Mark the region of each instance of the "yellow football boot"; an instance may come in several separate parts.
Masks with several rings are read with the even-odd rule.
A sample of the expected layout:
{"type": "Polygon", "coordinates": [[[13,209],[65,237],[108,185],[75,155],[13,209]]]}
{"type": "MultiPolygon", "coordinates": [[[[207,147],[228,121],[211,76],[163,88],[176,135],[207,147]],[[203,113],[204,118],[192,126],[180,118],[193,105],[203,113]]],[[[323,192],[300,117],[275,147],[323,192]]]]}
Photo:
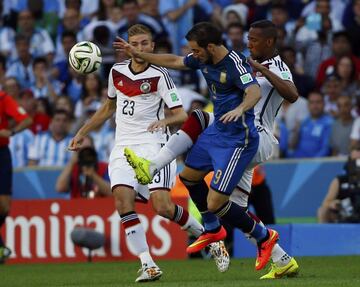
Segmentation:
{"type": "Polygon", "coordinates": [[[285,276],[290,277],[296,277],[299,271],[299,267],[295,259],[293,257],[288,264],[282,267],[279,267],[272,263],[269,272],[261,277],[259,278],[262,279],[279,279],[285,277],[285,276]]]}
{"type": "Polygon", "coordinates": [[[150,161],[143,158],[139,157],[135,154],[135,152],[128,148],[124,148],[124,154],[130,166],[133,168],[136,175],[136,178],[140,184],[146,185],[152,182],[152,177],[150,173],[150,161]]]}

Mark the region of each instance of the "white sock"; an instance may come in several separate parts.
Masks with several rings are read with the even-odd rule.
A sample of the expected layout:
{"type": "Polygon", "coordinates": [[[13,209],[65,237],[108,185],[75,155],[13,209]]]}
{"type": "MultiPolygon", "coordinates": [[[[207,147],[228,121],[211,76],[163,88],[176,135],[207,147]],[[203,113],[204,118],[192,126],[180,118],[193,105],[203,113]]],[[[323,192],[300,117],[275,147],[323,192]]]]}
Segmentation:
{"type": "Polygon", "coordinates": [[[273,249],[272,252],[271,257],[276,266],[281,267],[285,266],[290,262],[291,258],[281,247],[279,244],[276,244],[273,249]]]}
{"type": "Polygon", "coordinates": [[[192,147],[193,143],[190,137],[184,131],[180,130],[171,136],[169,140],[165,145],[154,158],[150,159],[151,160],[150,169],[151,174],[153,175],[165,166],[174,160],[178,156],[184,153],[192,147]]]}
{"type": "Polygon", "coordinates": [[[175,205],[175,212],[174,217],[172,220],[180,225],[182,229],[187,231],[191,234],[197,238],[198,237],[203,233],[204,229],[204,227],[185,209],[178,205],[175,205]]]}
{"type": "Polygon", "coordinates": [[[142,266],[154,266],[155,264],[150,254],[149,255],[149,250],[144,229],[139,219],[137,214],[134,212],[129,212],[121,216],[121,221],[124,227],[125,231],[127,244],[129,249],[132,253],[140,258],[142,266]]]}

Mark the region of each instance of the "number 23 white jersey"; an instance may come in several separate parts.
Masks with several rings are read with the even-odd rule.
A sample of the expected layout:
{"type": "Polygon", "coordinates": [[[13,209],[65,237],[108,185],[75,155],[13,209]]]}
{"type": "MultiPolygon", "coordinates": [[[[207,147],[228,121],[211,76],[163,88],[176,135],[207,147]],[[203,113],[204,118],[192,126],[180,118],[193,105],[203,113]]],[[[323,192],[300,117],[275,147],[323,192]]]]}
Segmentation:
{"type": "Polygon", "coordinates": [[[137,73],[131,70],[131,61],[128,60],[114,65],[110,71],[109,75],[108,92],[108,97],[117,101],[116,116],[116,126],[115,145],[124,145],[148,143],[165,143],[167,140],[167,135],[162,131],[155,132],[151,133],[147,131],[150,124],[159,120],[164,119],[164,108],[165,104],[171,109],[183,106],[182,105],[181,99],[173,82],[169,75],[168,71],[164,68],[153,65],[149,65],[143,72],[137,73]]]}

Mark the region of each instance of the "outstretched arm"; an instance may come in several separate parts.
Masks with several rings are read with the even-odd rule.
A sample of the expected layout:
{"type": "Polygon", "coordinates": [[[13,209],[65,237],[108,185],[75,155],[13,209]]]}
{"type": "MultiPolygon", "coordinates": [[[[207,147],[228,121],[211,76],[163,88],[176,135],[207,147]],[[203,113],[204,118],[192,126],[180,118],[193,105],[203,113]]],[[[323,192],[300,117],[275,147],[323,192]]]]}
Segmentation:
{"type": "Polygon", "coordinates": [[[139,52],[131,45],[123,39],[117,36],[117,39],[113,42],[113,46],[116,50],[123,51],[130,57],[140,58],[152,64],[172,69],[176,69],[179,70],[183,69],[187,69],[183,61],[184,57],[171,54],[158,54],[139,52]]]}

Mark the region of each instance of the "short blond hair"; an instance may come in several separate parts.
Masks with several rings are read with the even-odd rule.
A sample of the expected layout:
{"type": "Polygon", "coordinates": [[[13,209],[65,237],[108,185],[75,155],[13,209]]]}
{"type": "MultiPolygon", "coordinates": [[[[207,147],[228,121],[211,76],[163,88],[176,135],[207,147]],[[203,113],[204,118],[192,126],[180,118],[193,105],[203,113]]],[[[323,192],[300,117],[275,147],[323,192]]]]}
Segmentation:
{"type": "Polygon", "coordinates": [[[136,25],[132,25],[128,30],[128,37],[129,37],[141,34],[148,34],[152,40],[152,33],[150,29],[146,26],[141,24],[134,24],[136,25]]]}

